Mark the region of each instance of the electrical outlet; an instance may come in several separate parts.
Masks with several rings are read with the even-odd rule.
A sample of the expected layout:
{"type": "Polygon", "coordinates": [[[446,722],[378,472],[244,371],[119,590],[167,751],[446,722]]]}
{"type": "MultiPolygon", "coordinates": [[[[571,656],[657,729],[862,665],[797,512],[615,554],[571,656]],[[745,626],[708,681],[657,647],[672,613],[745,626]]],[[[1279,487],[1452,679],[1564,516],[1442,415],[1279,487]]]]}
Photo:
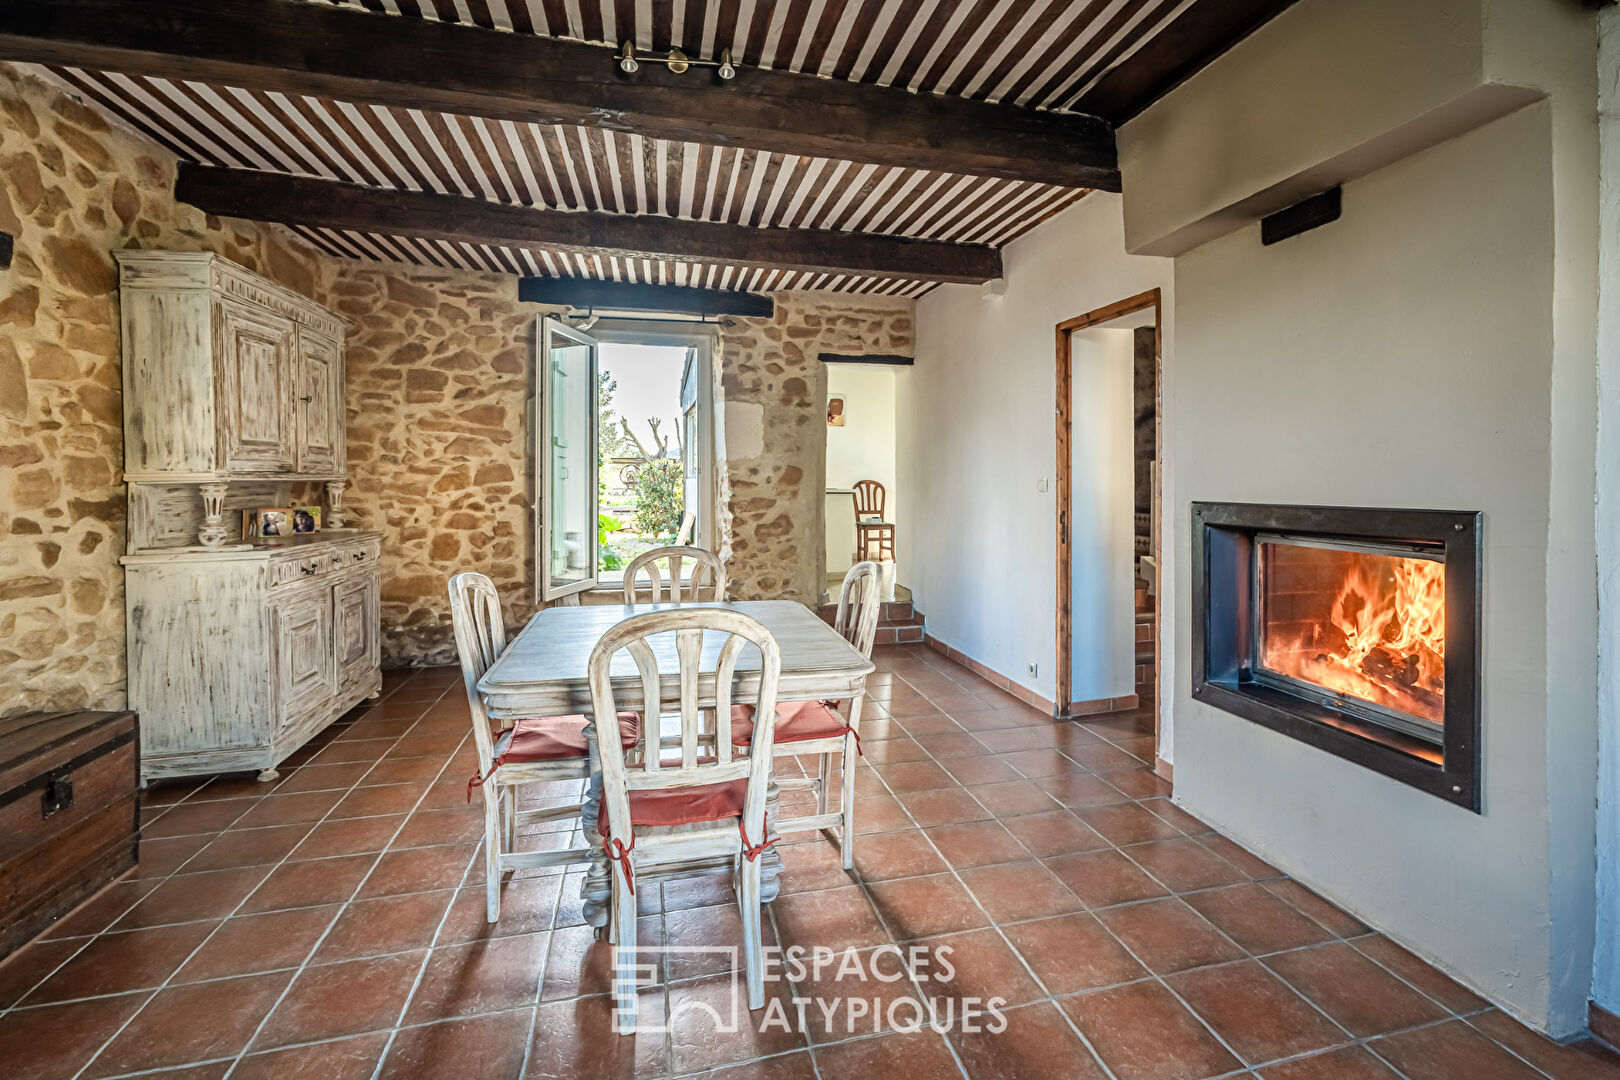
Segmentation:
{"type": "Polygon", "coordinates": [[[1037,661],[1032,660],[1027,664],[1028,674],[1032,676],[1038,676],[1039,665],[1037,661]]]}

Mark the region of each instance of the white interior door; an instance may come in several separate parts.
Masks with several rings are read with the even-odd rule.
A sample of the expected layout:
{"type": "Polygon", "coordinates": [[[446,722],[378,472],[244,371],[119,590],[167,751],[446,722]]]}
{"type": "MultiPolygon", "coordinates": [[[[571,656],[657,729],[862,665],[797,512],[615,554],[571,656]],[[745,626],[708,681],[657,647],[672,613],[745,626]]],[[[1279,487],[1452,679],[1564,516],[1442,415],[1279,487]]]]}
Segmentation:
{"type": "Polygon", "coordinates": [[[548,601],[592,588],[597,583],[598,547],[597,407],[598,341],[550,317],[543,317],[538,335],[537,389],[534,460],[536,464],[536,576],[538,599],[548,601]]]}

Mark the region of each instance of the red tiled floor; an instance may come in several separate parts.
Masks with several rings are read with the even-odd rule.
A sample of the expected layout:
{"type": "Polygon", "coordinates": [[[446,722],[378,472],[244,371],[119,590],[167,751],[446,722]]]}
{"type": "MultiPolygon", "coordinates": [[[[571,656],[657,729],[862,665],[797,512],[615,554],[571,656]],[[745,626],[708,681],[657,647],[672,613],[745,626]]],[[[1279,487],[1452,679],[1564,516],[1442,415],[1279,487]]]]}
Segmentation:
{"type": "MultiPolygon", "coordinates": [[[[466,803],[468,717],[457,671],[388,673],[386,698],[322,733],[265,785],[249,772],[150,788],[140,866],[0,966],[0,1076],[39,1080],[140,1075],[165,1080],[364,1080],[374,1077],[603,1080],[704,1075],[705,1080],[887,1080],[1098,1080],[1110,1069],[1115,1080],[1446,1080],[1450,1079],[1620,1080],[1620,1059],[1593,1045],[1556,1047],[1175,806],[1145,763],[1153,750],[1147,713],[1058,724],[928,651],[880,649],[857,787],[855,870],[844,872],[836,837],[793,833],[779,845],[786,874],[763,927],[766,943],[832,950],[822,970],[780,968],[768,991],[779,1012],[741,1015],[740,1031],[718,1032],[699,1009],[728,1006],[734,977],[728,954],[642,955],[652,977],[637,997],[643,1033],[611,1035],[611,949],[583,922],[580,868],[524,870],[505,881],[500,922],[486,921],[479,805],[466,803]],[[949,1031],[909,1030],[933,1006],[949,1031]]],[[[721,872],[638,888],[640,945],[733,947],[741,936],[730,880],[721,872]]],[[[519,845],[552,850],[578,836],[566,822],[523,828],[519,845]]],[[[526,791],[524,805],[565,805],[582,787],[576,780],[526,791]]],[[[814,772],[814,760],[778,759],[778,770],[814,772]]]]}

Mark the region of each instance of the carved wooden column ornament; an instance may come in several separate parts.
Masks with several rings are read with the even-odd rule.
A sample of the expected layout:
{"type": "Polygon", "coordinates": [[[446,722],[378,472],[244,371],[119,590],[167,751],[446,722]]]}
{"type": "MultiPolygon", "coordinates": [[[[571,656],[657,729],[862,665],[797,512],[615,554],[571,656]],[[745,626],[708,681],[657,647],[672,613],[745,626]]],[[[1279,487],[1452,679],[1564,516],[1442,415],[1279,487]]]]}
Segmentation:
{"type": "Polygon", "coordinates": [[[334,529],[345,527],[345,518],[343,506],[343,498],[346,487],[346,480],[330,480],[325,483],[328,504],[326,518],[326,527],[334,529]]]}
{"type": "Polygon", "coordinates": [[[228,489],[227,482],[216,482],[199,485],[204,511],[203,523],[197,533],[199,543],[208,547],[217,547],[223,544],[228,534],[223,522],[223,502],[228,489]]]}

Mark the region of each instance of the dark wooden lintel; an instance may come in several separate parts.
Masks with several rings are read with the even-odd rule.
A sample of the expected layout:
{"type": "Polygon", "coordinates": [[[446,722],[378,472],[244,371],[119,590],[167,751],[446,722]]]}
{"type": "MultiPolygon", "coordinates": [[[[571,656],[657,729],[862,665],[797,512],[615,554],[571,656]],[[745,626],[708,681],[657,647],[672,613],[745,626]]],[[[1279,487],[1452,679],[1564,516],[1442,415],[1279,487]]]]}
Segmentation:
{"type": "Polygon", "coordinates": [[[769,296],[742,292],[677,286],[601,281],[588,279],[527,277],[519,280],[519,300],[527,302],[565,306],[583,310],[630,311],[710,317],[725,315],[768,318],[774,314],[774,300],[769,296]]]}
{"type": "Polygon", "coordinates": [[[904,366],[915,365],[914,357],[892,354],[839,354],[823,352],[819,354],[819,360],[824,363],[835,363],[904,366]]]}

